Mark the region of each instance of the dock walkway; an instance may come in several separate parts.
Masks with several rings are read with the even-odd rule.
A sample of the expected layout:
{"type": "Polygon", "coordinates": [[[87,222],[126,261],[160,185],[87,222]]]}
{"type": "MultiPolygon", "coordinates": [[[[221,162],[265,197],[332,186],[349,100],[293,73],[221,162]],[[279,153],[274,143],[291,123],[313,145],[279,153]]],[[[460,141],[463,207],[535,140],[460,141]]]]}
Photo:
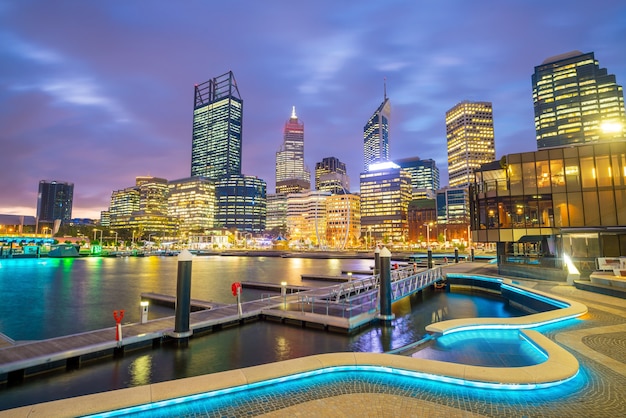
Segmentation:
{"type": "MultiPolygon", "coordinates": [[[[350,332],[376,320],[378,312],[378,276],[370,276],[344,283],[287,294],[283,296],[272,296],[241,304],[241,315],[237,304],[222,304],[210,302],[194,301],[201,310],[190,313],[190,330],[194,333],[216,329],[224,326],[237,325],[246,321],[261,318],[274,319],[283,322],[295,321],[304,326],[311,326],[338,331],[350,332]]],[[[164,338],[174,338],[175,316],[122,325],[122,341],[116,341],[116,327],[97,330],[39,341],[15,342],[8,338],[0,343],[0,380],[19,381],[29,374],[64,367],[69,369],[80,367],[80,360],[124,353],[124,349],[147,345],[159,345],[164,338]]],[[[408,296],[442,279],[441,268],[418,273],[411,268],[393,270],[392,275],[393,301],[408,296]]],[[[142,296],[166,303],[172,303],[173,297],[147,293],[142,296]]]]}

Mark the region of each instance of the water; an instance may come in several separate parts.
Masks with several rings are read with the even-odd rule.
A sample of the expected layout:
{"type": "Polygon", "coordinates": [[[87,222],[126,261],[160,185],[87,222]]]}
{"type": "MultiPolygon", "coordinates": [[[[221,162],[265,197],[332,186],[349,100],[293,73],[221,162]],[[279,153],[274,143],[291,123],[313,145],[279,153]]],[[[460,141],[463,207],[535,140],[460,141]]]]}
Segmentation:
{"type": "MultiPolygon", "coordinates": [[[[81,368],[70,372],[60,371],[26,379],[23,384],[10,387],[0,386],[0,410],[34,403],[250,366],[321,353],[349,351],[383,352],[404,346],[423,337],[425,325],[445,319],[486,316],[509,317],[523,314],[511,309],[501,300],[486,296],[436,292],[427,296],[416,295],[393,304],[395,318],[392,328],[373,326],[350,336],[270,322],[256,321],[191,339],[187,348],[179,348],[172,344],[165,344],[159,349],[146,349],[129,352],[122,358],[84,362],[81,368]]],[[[139,258],[23,259],[0,260],[0,292],[4,300],[0,307],[0,331],[17,341],[46,338],[113,326],[112,309],[126,309],[125,321],[138,322],[140,293],[148,291],[175,295],[177,261],[176,257],[147,257],[139,258]]],[[[346,269],[368,270],[373,260],[327,260],[288,258],[218,257],[195,257],[192,270],[192,298],[228,303],[235,303],[230,288],[231,282],[246,280],[276,283],[284,280],[293,285],[314,285],[300,281],[300,274],[339,274],[346,269]]],[[[160,316],[173,315],[173,310],[150,306],[150,319],[160,316]]],[[[262,292],[244,290],[243,300],[257,299],[262,292]]]]}

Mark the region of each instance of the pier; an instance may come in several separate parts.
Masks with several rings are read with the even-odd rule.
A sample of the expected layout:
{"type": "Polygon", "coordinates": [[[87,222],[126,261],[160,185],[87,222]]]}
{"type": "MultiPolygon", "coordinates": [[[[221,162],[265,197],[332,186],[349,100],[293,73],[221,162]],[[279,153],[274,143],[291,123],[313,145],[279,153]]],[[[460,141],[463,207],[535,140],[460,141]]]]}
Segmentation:
{"type": "MultiPolygon", "coordinates": [[[[378,291],[380,280],[378,274],[326,287],[306,290],[291,286],[292,293],[267,297],[242,304],[241,315],[236,304],[222,304],[196,300],[191,303],[197,310],[190,313],[190,329],[195,334],[217,330],[223,327],[233,326],[260,319],[297,324],[304,327],[321,328],[330,331],[349,333],[376,321],[379,312],[378,291]]],[[[116,327],[112,327],[45,340],[16,343],[9,338],[3,339],[0,351],[0,380],[6,380],[10,383],[19,381],[32,374],[59,368],[78,368],[83,360],[101,357],[123,355],[124,350],[148,346],[158,346],[165,340],[175,339],[173,334],[175,317],[171,316],[140,323],[122,324],[122,340],[116,341],[116,327]]],[[[443,275],[440,267],[424,271],[416,271],[412,266],[391,271],[393,302],[406,297],[443,280],[443,275]]],[[[173,296],[144,293],[142,298],[165,304],[175,303],[173,296]]],[[[271,290],[280,290],[282,286],[276,285],[271,290]]],[[[255,282],[248,282],[249,287],[255,282]]]]}

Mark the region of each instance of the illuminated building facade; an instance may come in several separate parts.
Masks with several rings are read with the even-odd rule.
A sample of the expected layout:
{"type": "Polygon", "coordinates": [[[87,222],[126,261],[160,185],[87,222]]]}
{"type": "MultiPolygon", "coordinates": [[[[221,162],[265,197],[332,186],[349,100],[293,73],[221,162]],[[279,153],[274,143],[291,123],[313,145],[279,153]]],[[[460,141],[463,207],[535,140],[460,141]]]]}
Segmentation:
{"type": "Polygon", "coordinates": [[[389,161],[389,127],[390,113],[391,109],[389,100],[386,95],[386,90],[385,88],[384,100],[368,120],[364,127],[364,172],[368,172],[370,164],[380,163],[389,161]]]}
{"type": "Polygon", "coordinates": [[[296,114],[294,105],[290,119],[285,124],[283,132],[283,142],[279,150],[276,154],[276,193],[293,193],[310,189],[310,171],[305,167],[304,154],[304,125],[299,120],[296,114]]]}
{"type": "Polygon", "coordinates": [[[52,181],[42,180],[39,183],[37,205],[37,222],[40,224],[53,224],[55,220],[60,220],[67,223],[71,219],[73,200],[73,191],[74,185],[73,183],[51,180],[52,181]]]}
{"type": "Polygon", "coordinates": [[[228,176],[241,174],[242,146],[242,127],[243,103],[232,71],[195,86],[194,91],[194,107],[192,137],[191,177],[202,176],[214,181],[228,176]]]}
{"type": "Polygon", "coordinates": [[[336,194],[349,192],[350,188],[349,181],[345,164],[335,157],[326,157],[320,162],[316,163],[315,174],[315,189],[329,191],[336,194]]]}
{"type": "Polygon", "coordinates": [[[430,159],[423,160],[418,157],[413,157],[397,160],[394,162],[400,166],[400,167],[411,174],[411,180],[413,190],[419,189],[436,190],[440,189],[440,182],[439,171],[434,160],[430,159]]]}
{"type": "Polygon", "coordinates": [[[287,226],[289,237],[292,242],[299,242],[301,245],[326,247],[328,244],[325,239],[327,218],[326,213],[326,200],[330,196],[330,192],[322,191],[305,191],[307,192],[297,193],[287,195],[287,226]]]}
{"type": "Polygon", "coordinates": [[[534,278],[563,277],[563,256],[569,256],[583,276],[595,268],[595,257],[626,256],[626,233],[623,227],[626,223],[626,140],[615,140],[611,142],[552,148],[530,152],[506,155],[503,163],[496,162],[486,165],[475,173],[475,183],[470,190],[472,241],[496,243],[500,272],[519,273],[534,278]]]}
{"type": "Polygon", "coordinates": [[[177,220],[168,215],[168,183],[166,179],[147,176],[136,177],[136,186],[113,192],[109,209],[110,227],[114,229],[125,229],[131,231],[134,238],[138,240],[149,239],[151,235],[163,237],[171,237],[175,235],[177,230],[177,220]]]}
{"type": "Polygon", "coordinates": [[[468,188],[445,188],[437,191],[436,196],[437,220],[437,224],[467,224],[469,221],[469,205],[468,188]]]}
{"type": "Polygon", "coordinates": [[[372,239],[386,243],[406,242],[408,238],[408,204],[412,200],[411,183],[411,175],[392,162],[371,165],[369,172],[361,173],[360,178],[361,213],[361,224],[362,236],[369,235],[372,239]]]}
{"type": "Polygon", "coordinates": [[[340,249],[360,247],[361,225],[360,196],[353,194],[342,194],[334,194],[326,198],[326,241],[331,248],[340,249]]]}
{"type": "Polygon", "coordinates": [[[271,233],[275,236],[283,236],[287,234],[287,194],[281,193],[267,194],[266,231],[271,233]]]}
{"type": "Polygon", "coordinates": [[[424,230],[424,224],[433,225],[437,223],[436,208],[436,203],[435,199],[413,199],[408,206],[409,241],[412,243],[425,242],[427,234],[424,230]]]}
{"type": "Polygon", "coordinates": [[[602,141],[622,138],[626,136],[626,119],[622,86],[617,84],[615,76],[607,73],[606,69],[600,67],[593,53],[583,53],[579,51],[573,51],[568,53],[548,58],[540,65],[536,67],[532,79],[534,110],[537,145],[538,150],[542,148],[602,141]]]}
{"type": "Polygon", "coordinates": [[[463,101],[446,112],[446,127],[448,159],[449,186],[452,188],[463,187],[467,188],[473,181],[472,171],[484,164],[495,160],[495,148],[492,104],[488,102],[475,102],[463,101]]]}
{"type": "Polygon", "coordinates": [[[216,226],[224,228],[253,233],[263,232],[266,228],[266,191],[267,187],[265,181],[254,176],[237,175],[221,179],[215,183],[216,207],[216,226]]]}
{"type": "Polygon", "coordinates": [[[215,215],[215,187],[214,183],[207,179],[202,177],[191,177],[168,182],[168,197],[167,202],[169,215],[178,220],[178,235],[187,236],[191,233],[201,233],[210,230],[214,227],[215,215]]]}

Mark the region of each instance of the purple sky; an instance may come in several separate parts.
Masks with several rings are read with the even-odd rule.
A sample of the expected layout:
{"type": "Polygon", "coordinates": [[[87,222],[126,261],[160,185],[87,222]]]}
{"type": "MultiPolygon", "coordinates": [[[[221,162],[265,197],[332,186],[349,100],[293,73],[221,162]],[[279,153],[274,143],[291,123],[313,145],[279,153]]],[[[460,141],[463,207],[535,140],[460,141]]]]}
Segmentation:
{"type": "Polygon", "coordinates": [[[435,159],[442,175],[442,186],[448,183],[444,112],[462,100],[493,101],[497,158],[507,153],[536,150],[530,79],[535,67],[548,57],[573,50],[594,53],[601,66],[617,76],[618,84],[626,85],[626,4],[623,0],[431,1],[236,1],[88,1],[0,1],[0,213],[35,215],[38,184],[41,179],[74,182],[74,217],[99,217],[99,212],[108,208],[111,191],[134,185],[136,175],[154,175],[171,180],[190,176],[193,85],[233,70],[244,102],[243,173],[267,180],[268,192],[274,192],[275,153],[281,144],[283,127],[294,105],[305,126],[305,160],[311,170],[323,157],[334,156],[347,163],[352,190],[357,192],[362,164],[363,125],[382,101],[384,77],[392,107],[389,150],[393,159],[416,156],[435,159]]]}

